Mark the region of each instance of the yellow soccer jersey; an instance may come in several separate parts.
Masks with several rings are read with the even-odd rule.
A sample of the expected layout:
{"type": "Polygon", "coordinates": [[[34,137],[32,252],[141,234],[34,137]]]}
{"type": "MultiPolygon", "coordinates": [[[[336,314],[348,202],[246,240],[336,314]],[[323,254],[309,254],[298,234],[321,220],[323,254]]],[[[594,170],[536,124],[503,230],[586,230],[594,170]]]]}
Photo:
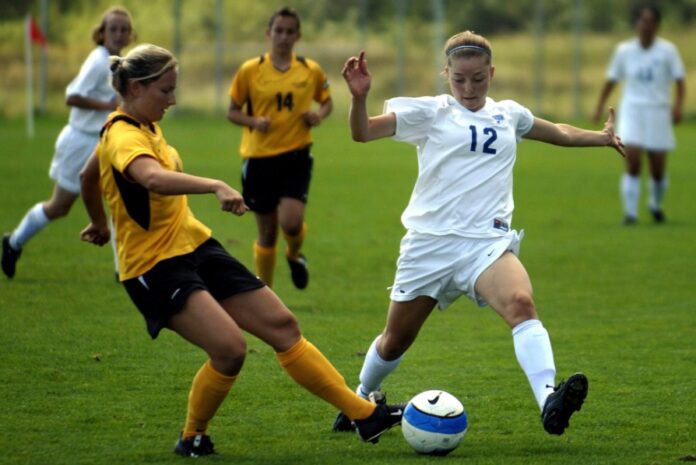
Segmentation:
{"type": "Polygon", "coordinates": [[[195,218],[189,209],[186,195],[162,195],[153,193],[126,176],[126,169],[133,160],[140,156],[150,156],[159,162],[164,169],[182,172],[182,163],[177,151],[166,142],[158,125],[145,126],[118,110],[109,115],[96,150],[99,161],[101,190],[106,200],[114,222],[119,265],[120,280],[126,280],[140,276],[164,259],[189,253],[211,237],[211,230],[195,218]]]}
{"type": "Polygon", "coordinates": [[[293,55],[290,67],[285,71],[277,70],[271,61],[270,54],[266,53],[261,57],[244,62],[235,76],[230,87],[229,94],[235,104],[245,109],[248,115],[269,117],[271,121],[268,132],[263,133],[244,126],[240,151],[244,158],[273,156],[305,147],[312,142],[309,126],[304,121],[303,114],[311,109],[312,102],[325,103],[330,97],[328,81],[324,72],[318,64],[312,60],[293,55]]]}

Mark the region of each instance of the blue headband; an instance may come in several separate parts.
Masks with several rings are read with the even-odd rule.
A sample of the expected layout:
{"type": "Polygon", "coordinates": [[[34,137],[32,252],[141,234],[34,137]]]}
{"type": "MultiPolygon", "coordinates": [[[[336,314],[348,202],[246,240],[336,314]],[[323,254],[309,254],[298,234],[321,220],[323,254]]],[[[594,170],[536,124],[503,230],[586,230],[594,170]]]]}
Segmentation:
{"type": "Polygon", "coordinates": [[[483,53],[489,56],[489,57],[493,57],[492,56],[491,52],[487,49],[479,46],[473,45],[461,45],[455,47],[451,49],[447,52],[447,56],[449,57],[455,53],[466,49],[475,50],[483,53]]]}

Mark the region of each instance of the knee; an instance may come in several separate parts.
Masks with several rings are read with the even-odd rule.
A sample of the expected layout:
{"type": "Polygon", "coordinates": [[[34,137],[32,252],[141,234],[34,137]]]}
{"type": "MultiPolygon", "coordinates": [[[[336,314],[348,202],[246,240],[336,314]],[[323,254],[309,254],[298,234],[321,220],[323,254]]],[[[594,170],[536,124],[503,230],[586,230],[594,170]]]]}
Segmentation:
{"type": "Polygon", "coordinates": [[[293,220],[295,221],[284,221],[281,227],[285,235],[290,236],[298,236],[302,232],[303,226],[303,221],[300,219],[299,221],[293,220]]]}
{"type": "Polygon", "coordinates": [[[392,361],[397,359],[403,355],[413,342],[415,338],[408,335],[399,335],[385,331],[380,339],[378,347],[378,352],[381,358],[386,361],[392,361]]]}
{"type": "Polygon", "coordinates": [[[239,373],[244,363],[246,354],[246,342],[243,340],[231,340],[216,348],[214,352],[207,354],[209,355],[213,365],[218,371],[228,376],[232,376],[239,373]]]}
{"type": "Polygon", "coordinates": [[[505,313],[508,324],[513,327],[522,322],[532,319],[537,319],[537,315],[535,305],[531,293],[524,291],[520,291],[514,293],[511,297],[505,313]]]}
{"type": "Polygon", "coordinates": [[[53,220],[65,217],[70,212],[72,204],[52,204],[44,204],[44,211],[48,219],[53,220]]]}
{"type": "Polygon", "coordinates": [[[279,317],[275,323],[275,326],[278,333],[281,334],[283,339],[288,340],[297,340],[301,335],[301,333],[298,322],[295,316],[290,311],[282,313],[284,314],[279,317]]]}

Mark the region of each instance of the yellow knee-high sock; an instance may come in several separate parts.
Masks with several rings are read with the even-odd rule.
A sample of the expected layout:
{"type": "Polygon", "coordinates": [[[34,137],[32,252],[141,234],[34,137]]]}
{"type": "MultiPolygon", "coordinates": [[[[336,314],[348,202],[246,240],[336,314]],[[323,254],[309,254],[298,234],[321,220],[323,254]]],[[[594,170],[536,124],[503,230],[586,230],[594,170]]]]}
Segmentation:
{"type": "Polygon", "coordinates": [[[375,408],[374,404],[356,395],[346,384],[343,377],[317,348],[303,337],[286,352],[280,352],[276,354],[282,366],[296,382],[312,393],[338,408],[352,420],[366,418],[373,413],[375,408]]]}
{"type": "Polygon", "coordinates": [[[259,278],[270,287],[272,288],[274,271],[276,263],[276,247],[264,247],[259,245],[258,242],[255,242],[253,247],[256,272],[259,278]]]}
{"type": "Polygon", "coordinates": [[[301,231],[295,236],[291,236],[283,231],[283,234],[287,245],[286,250],[286,256],[292,260],[298,260],[300,253],[301,248],[303,244],[307,231],[307,226],[304,222],[301,231]]]}
{"type": "Polygon", "coordinates": [[[227,376],[222,374],[215,370],[209,359],[198,371],[193,380],[188,400],[188,408],[185,426],[184,425],[183,437],[190,437],[199,434],[207,434],[208,423],[213,417],[229,392],[237,376],[227,376]]]}

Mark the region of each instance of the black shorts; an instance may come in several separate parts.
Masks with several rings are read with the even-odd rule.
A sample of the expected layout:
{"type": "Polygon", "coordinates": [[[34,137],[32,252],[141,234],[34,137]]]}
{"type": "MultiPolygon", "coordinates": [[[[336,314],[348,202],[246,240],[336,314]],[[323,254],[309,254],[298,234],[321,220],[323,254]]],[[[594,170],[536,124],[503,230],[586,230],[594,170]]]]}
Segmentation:
{"type": "Polygon", "coordinates": [[[218,302],[236,294],[262,288],[264,283],[233,257],[216,240],[211,238],[205,242],[193,252],[161,261],[140,277],[126,280],[123,284],[129,296],[146,320],[147,331],[154,340],[162,329],[166,327],[171,316],[181,310],[192,292],[199,289],[208,291],[218,302]]]}
{"type": "Polygon", "coordinates": [[[245,159],[242,169],[242,183],[244,200],[251,210],[257,213],[270,213],[275,211],[281,198],[285,197],[307,202],[310,181],[312,173],[313,160],[309,147],[269,157],[245,159]]]}

